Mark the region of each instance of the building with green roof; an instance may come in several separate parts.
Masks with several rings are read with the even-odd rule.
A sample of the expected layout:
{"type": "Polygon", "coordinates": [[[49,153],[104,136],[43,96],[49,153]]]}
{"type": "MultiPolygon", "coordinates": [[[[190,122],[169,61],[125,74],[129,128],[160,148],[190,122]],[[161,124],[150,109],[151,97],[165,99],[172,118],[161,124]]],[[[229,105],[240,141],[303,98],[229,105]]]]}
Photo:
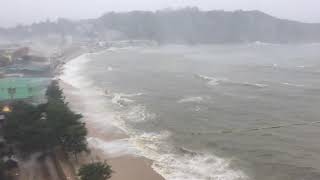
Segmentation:
{"type": "Polygon", "coordinates": [[[44,92],[49,82],[49,78],[2,78],[4,79],[0,79],[0,101],[1,101],[24,100],[36,102],[44,98],[44,92]]]}

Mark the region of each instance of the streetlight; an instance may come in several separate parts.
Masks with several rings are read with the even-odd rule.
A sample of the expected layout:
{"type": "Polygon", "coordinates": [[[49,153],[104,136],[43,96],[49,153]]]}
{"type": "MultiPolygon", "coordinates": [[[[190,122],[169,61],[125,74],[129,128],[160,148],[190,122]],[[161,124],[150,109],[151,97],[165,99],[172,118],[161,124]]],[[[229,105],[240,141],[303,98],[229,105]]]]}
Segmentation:
{"type": "Polygon", "coordinates": [[[3,114],[4,113],[8,113],[12,112],[12,109],[7,105],[5,105],[2,109],[3,114]]]}

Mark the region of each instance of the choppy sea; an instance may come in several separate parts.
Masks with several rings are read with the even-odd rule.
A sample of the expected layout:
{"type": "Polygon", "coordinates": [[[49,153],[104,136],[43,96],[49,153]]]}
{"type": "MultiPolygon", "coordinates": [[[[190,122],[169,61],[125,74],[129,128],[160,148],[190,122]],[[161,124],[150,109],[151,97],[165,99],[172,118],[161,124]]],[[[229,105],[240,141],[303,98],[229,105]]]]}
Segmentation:
{"type": "Polygon", "coordinates": [[[84,116],[91,116],[90,120],[99,126],[101,131],[113,131],[109,126],[113,126],[127,134],[129,138],[107,142],[98,138],[88,138],[90,144],[113,155],[129,154],[146,157],[153,160],[153,168],[168,180],[316,180],[320,179],[320,55],[320,44],[285,45],[254,43],[253,44],[231,45],[190,46],[174,45],[158,47],[141,47],[111,48],[99,53],[85,54],[67,63],[61,79],[75,87],[79,96],[87,106],[84,116]]]}

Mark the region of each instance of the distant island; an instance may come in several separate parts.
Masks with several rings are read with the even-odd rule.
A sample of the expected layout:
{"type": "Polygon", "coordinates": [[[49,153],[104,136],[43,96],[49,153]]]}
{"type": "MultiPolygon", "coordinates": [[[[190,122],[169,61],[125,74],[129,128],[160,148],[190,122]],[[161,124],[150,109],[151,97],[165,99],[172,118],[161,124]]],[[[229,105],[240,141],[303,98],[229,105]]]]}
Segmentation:
{"type": "Polygon", "coordinates": [[[230,12],[226,11],[202,11],[196,8],[186,8],[178,10],[162,10],[154,12],[146,11],[136,11],[119,13],[113,12],[108,13],[96,19],[91,19],[75,21],[64,19],[60,19],[55,22],[48,21],[25,26],[19,26],[12,28],[0,28],[0,40],[12,41],[19,40],[28,40],[41,37],[72,37],[73,39],[86,40],[98,39],[101,40],[149,40],[157,42],[160,44],[175,43],[200,44],[211,43],[242,43],[255,42],[278,43],[307,43],[320,42],[320,23],[305,23],[281,19],[269,15],[259,11],[234,11],[230,12]]]}

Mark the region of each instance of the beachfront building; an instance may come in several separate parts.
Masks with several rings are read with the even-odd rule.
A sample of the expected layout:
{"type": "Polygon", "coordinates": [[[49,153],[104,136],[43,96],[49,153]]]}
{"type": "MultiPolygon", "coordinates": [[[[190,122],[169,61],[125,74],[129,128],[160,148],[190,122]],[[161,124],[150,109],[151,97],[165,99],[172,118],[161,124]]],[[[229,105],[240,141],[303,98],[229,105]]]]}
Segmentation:
{"type": "Polygon", "coordinates": [[[5,79],[0,79],[0,102],[8,102],[20,100],[37,103],[38,102],[43,100],[44,98],[44,90],[45,88],[48,84],[48,79],[40,78],[3,78],[5,79]]]}

